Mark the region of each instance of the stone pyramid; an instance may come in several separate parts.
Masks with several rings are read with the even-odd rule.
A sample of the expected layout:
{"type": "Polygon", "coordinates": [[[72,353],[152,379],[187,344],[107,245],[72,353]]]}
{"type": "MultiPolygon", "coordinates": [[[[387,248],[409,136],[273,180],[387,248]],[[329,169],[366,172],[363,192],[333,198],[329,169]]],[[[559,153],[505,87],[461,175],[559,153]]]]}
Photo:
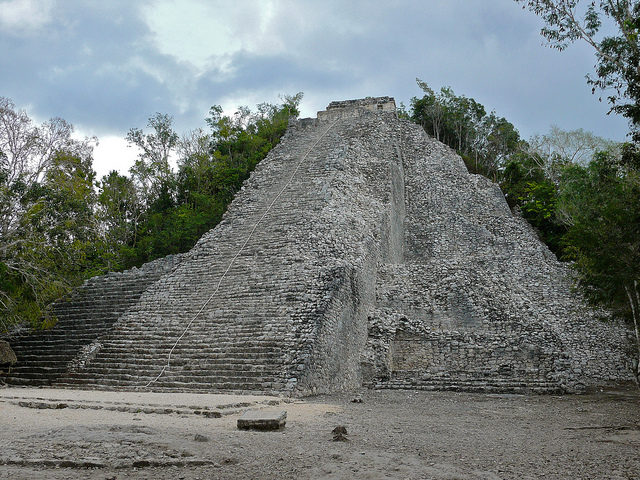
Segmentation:
{"type": "Polygon", "coordinates": [[[469,174],[458,154],[430,137],[418,126],[397,117],[393,98],[382,97],[332,103],[316,118],[293,121],[281,143],[261,162],[230,206],[221,223],[207,234],[186,254],[120,274],[93,279],[54,307],[60,321],[47,338],[32,336],[10,339],[20,362],[8,382],[106,388],[140,388],[178,390],[313,393],[338,391],[366,385],[375,388],[448,389],[472,391],[523,392],[572,391],[631,380],[628,330],[616,323],[599,321],[600,313],[588,308],[578,294],[572,292],[568,269],[558,262],[525,221],[511,213],[499,188],[487,179],[469,174]],[[96,315],[99,302],[123,307],[96,315]]]}

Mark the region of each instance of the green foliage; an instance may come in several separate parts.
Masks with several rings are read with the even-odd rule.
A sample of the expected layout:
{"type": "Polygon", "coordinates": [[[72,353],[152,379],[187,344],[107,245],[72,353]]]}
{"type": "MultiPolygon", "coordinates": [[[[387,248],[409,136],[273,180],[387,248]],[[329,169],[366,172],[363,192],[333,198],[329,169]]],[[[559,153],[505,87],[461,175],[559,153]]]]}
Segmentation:
{"type": "Polygon", "coordinates": [[[640,276],[640,171],[623,164],[618,159],[602,152],[586,167],[574,165],[564,171],[559,200],[564,211],[568,230],[563,240],[566,246],[567,257],[573,260],[580,277],[580,281],[591,300],[608,305],[620,311],[629,313],[629,302],[626,289],[631,289],[640,276]]]}
{"type": "Polygon", "coordinates": [[[557,256],[562,256],[562,237],[566,229],[557,218],[557,186],[546,174],[543,167],[544,163],[538,155],[524,152],[520,152],[510,156],[503,171],[501,172],[500,185],[511,208],[519,208],[523,216],[537,231],[540,237],[557,256]]]}
{"type": "Polygon", "coordinates": [[[398,118],[403,119],[410,120],[411,118],[410,114],[407,110],[406,106],[404,102],[400,102],[396,109],[397,114],[398,118]]]}
{"type": "Polygon", "coordinates": [[[72,126],[60,119],[52,119],[36,127],[24,111],[17,110],[10,100],[0,97],[0,207],[0,327],[5,328],[16,322],[26,321],[35,326],[39,326],[45,306],[83,278],[87,263],[87,255],[95,240],[95,224],[93,216],[95,197],[92,184],[94,175],[91,165],[91,145],[89,140],[79,141],[71,139],[72,126]]]}
{"type": "Polygon", "coordinates": [[[130,170],[131,177],[140,193],[139,198],[143,200],[146,208],[156,203],[156,208],[171,206],[175,185],[175,179],[169,163],[170,157],[176,148],[179,138],[178,134],[172,128],[173,119],[169,115],[157,113],[149,118],[148,126],[153,132],[146,134],[140,129],[134,128],[129,131],[126,138],[130,145],[136,146],[140,151],[138,158],[130,170]]]}
{"type": "Polygon", "coordinates": [[[136,186],[131,178],[121,175],[116,171],[112,171],[97,183],[98,191],[98,199],[96,207],[96,216],[102,233],[100,241],[96,246],[97,250],[96,256],[101,259],[95,267],[108,271],[118,271],[131,262],[129,259],[135,255],[131,248],[136,245],[138,228],[142,214],[142,204],[136,186]]]}
{"type": "Polygon", "coordinates": [[[471,98],[455,95],[451,88],[443,86],[438,94],[421,80],[417,78],[417,83],[424,93],[422,98],[411,98],[411,119],[422,126],[427,133],[453,148],[459,153],[472,173],[480,173],[495,181],[506,158],[513,152],[518,151],[521,143],[519,134],[513,125],[504,118],[496,116],[495,112],[486,113],[485,107],[471,98]]]}

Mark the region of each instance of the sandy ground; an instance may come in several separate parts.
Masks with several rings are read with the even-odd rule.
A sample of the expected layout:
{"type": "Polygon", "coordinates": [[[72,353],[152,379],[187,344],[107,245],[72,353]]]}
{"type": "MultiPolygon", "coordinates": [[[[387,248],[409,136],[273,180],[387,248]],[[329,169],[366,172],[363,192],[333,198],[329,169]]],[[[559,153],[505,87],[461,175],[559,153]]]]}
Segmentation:
{"type": "Polygon", "coordinates": [[[217,395],[104,392],[95,391],[0,388],[0,478],[15,479],[258,479],[523,479],[640,479],[640,396],[634,390],[575,396],[480,395],[439,392],[362,392],[362,403],[351,403],[352,396],[317,397],[298,400],[264,397],[217,395]],[[236,427],[237,418],[247,409],[287,410],[287,424],[283,430],[272,432],[239,431],[236,427]],[[348,431],[346,442],[333,442],[332,429],[342,424],[348,431]]]}

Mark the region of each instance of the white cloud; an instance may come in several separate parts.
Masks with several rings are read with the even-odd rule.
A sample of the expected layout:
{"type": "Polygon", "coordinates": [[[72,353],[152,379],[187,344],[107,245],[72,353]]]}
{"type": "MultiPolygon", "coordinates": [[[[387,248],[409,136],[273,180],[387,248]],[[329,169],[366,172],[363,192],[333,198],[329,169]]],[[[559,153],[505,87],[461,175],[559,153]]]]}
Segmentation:
{"type": "Polygon", "coordinates": [[[212,5],[193,0],[178,2],[160,0],[153,6],[146,7],[143,13],[143,18],[154,35],[153,39],[156,46],[161,53],[170,55],[190,62],[199,68],[204,69],[209,65],[212,57],[220,57],[234,53],[242,47],[241,43],[238,38],[233,35],[233,15],[232,9],[216,8],[212,5]]]}
{"type": "Polygon", "coordinates": [[[94,161],[93,165],[99,179],[113,170],[117,170],[121,174],[128,175],[128,170],[134,163],[137,157],[138,152],[136,148],[128,147],[126,139],[112,135],[100,137],[98,146],[94,148],[94,153],[93,155],[94,161]]]}
{"type": "Polygon", "coordinates": [[[27,32],[36,31],[48,23],[51,19],[51,13],[53,5],[53,0],[6,0],[0,2],[0,27],[11,33],[20,34],[27,32]]]}
{"type": "Polygon", "coordinates": [[[231,55],[242,50],[251,52],[262,51],[277,52],[283,50],[283,44],[271,28],[275,12],[274,1],[255,0],[241,2],[234,4],[219,1],[185,0],[178,2],[170,0],[158,0],[151,5],[146,5],[141,11],[142,17],[153,34],[153,41],[159,52],[191,63],[201,70],[213,67],[226,71],[230,68],[229,61],[231,55]]]}

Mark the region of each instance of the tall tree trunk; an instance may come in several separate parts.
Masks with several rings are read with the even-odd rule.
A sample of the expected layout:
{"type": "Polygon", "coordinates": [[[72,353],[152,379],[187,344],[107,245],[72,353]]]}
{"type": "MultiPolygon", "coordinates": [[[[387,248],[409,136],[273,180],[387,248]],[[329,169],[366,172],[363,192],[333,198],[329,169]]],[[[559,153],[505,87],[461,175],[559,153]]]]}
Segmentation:
{"type": "MultiPolygon", "coordinates": [[[[631,308],[632,312],[632,316],[634,324],[634,328],[636,340],[636,346],[638,351],[638,355],[635,360],[634,367],[634,373],[636,381],[639,389],[640,387],[640,331],[638,325],[638,320],[634,300],[629,287],[625,284],[625,290],[627,294],[631,308]]],[[[634,291],[637,303],[640,309],[640,295],[638,292],[638,282],[634,279],[634,291]]]]}

